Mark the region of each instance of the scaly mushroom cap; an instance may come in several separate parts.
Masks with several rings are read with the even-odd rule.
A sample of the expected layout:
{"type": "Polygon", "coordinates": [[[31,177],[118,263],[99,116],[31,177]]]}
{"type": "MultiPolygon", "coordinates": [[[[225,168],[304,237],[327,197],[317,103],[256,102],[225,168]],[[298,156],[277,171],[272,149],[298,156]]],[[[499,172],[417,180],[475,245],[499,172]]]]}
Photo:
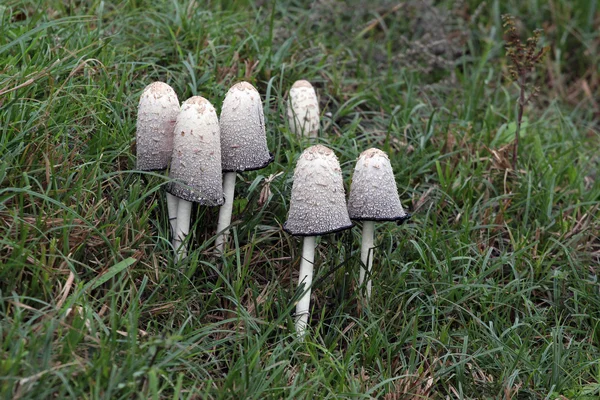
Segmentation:
{"type": "Polygon", "coordinates": [[[305,236],[316,236],[343,230],[352,227],[347,209],[341,168],[333,151],[323,145],[316,145],[308,148],[303,152],[298,161],[294,172],[293,183],[288,219],[284,225],[283,229],[292,235],[305,236]]]}
{"type": "Polygon", "coordinates": [[[381,221],[402,221],[410,217],[403,209],[399,197],[393,171],[387,154],[379,149],[372,148],[361,153],[356,164],[351,185],[348,203],[348,210],[351,219],[356,220],[381,221]]]}
{"type": "Polygon", "coordinates": [[[137,157],[136,168],[143,171],[160,170],[166,169],[170,161],[173,147],[173,130],[179,110],[179,101],[175,92],[168,84],[161,82],[154,82],[145,88],[140,98],[138,108],[136,136],[137,157]]]}
{"type": "Polygon", "coordinates": [[[317,137],[318,133],[320,117],[319,105],[316,93],[312,85],[307,80],[300,80],[295,82],[290,90],[287,107],[287,113],[289,125],[292,132],[299,136],[317,137]]]}
{"type": "Polygon", "coordinates": [[[209,101],[199,96],[194,96],[183,103],[175,125],[173,151],[170,172],[170,178],[180,181],[181,184],[173,182],[167,186],[167,191],[175,196],[188,201],[210,206],[218,206],[224,203],[222,184],[221,155],[219,122],[214,108],[209,101]]]}
{"type": "Polygon", "coordinates": [[[220,117],[222,164],[223,172],[231,172],[255,170],[266,167],[274,158],[268,151],[262,103],[258,92],[249,82],[239,82],[230,88],[224,100],[220,117]]]}

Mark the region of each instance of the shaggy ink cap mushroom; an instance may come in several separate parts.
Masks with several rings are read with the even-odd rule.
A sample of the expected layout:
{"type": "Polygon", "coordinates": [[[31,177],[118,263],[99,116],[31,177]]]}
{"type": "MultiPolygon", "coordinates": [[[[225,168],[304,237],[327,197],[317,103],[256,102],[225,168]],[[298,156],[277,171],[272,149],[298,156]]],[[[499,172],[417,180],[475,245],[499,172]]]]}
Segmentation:
{"type": "Polygon", "coordinates": [[[314,88],[307,80],[298,80],[293,85],[289,93],[287,109],[287,113],[289,125],[292,132],[299,136],[317,137],[320,120],[320,115],[318,99],[314,88]]]}
{"type": "Polygon", "coordinates": [[[222,108],[220,118],[222,165],[223,172],[236,172],[256,170],[264,168],[273,161],[273,157],[269,152],[267,145],[264,116],[261,99],[257,90],[249,82],[239,82],[230,88],[226,95],[222,108]]]}
{"type": "Polygon", "coordinates": [[[352,179],[348,203],[348,211],[351,219],[366,221],[396,221],[401,222],[406,220],[411,216],[404,211],[400,201],[395,179],[389,158],[385,152],[375,148],[371,148],[361,153],[356,164],[352,179]]]}
{"type": "Polygon", "coordinates": [[[322,145],[316,145],[308,148],[303,152],[298,161],[294,173],[293,182],[288,219],[284,225],[283,229],[290,234],[300,236],[315,236],[340,231],[352,227],[346,204],[342,173],[339,163],[333,151],[322,145]]]}
{"type": "Polygon", "coordinates": [[[136,128],[136,151],[137,155],[136,168],[143,171],[162,170],[167,168],[171,158],[173,147],[173,130],[179,110],[179,101],[175,92],[168,84],[161,82],[153,82],[144,89],[139,101],[136,128]]]}
{"type": "Polygon", "coordinates": [[[187,201],[209,206],[220,206],[224,201],[222,183],[220,133],[219,122],[215,109],[207,99],[195,95],[183,103],[175,127],[174,134],[173,153],[169,177],[182,183],[173,182],[168,185],[167,191],[175,196],[187,201]]]}

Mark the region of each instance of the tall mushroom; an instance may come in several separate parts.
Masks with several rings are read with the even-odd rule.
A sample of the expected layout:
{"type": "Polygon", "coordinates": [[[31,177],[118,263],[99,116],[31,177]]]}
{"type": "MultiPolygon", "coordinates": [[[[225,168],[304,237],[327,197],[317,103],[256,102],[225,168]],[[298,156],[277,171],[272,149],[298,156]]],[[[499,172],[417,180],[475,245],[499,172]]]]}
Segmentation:
{"type": "Polygon", "coordinates": [[[317,137],[318,133],[320,117],[319,104],[315,90],[311,84],[305,80],[298,80],[293,85],[289,93],[287,108],[287,113],[289,125],[292,132],[299,136],[305,136],[313,138],[317,137]]]}
{"type": "MultiPolygon", "coordinates": [[[[367,268],[361,267],[359,279],[359,283],[362,287],[367,270],[369,276],[371,275],[373,259],[374,225],[375,221],[397,221],[401,223],[411,216],[405,212],[401,204],[392,168],[387,154],[377,148],[372,148],[361,153],[356,164],[352,179],[348,203],[348,210],[351,219],[363,222],[361,253],[361,261],[367,268]]],[[[367,282],[367,300],[371,295],[371,281],[370,276],[367,282]]]]}
{"type": "MultiPolygon", "coordinates": [[[[173,147],[173,133],[176,120],[179,110],[179,101],[175,92],[168,84],[159,81],[149,84],[143,91],[139,101],[136,128],[136,151],[137,155],[136,168],[143,171],[150,171],[165,170],[170,163],[173,147]]],[[[175,230],[178,199],[167,192],[167,205],[171,229],[173,235],[175,230]]]]}
{"type": "Polygon", "coordinates": [[[217,230],[216,248],[218,253],[222,253],[224,245],[228,235],[228,228],[231,221],[236,175],[237,172],[249,171],[265,168],[274,158],[269,152],[267,145],[264,117],[261,99],[257,90],[249,82],[239,82],[230,88],[224,100],[220,116],[221,144],[223,179],[223,189],[225,197],[225,203],[220,209],[217,230]]]}
{"type": "Polygon", "coordinates": [[[220,206],[224,203],[221,181],[221,152],[219,123],[215,109],[208,100],[199,96],[194,96],[184,102],[177,117],[174,133],[173,152],[170,171],[170,177],[177,181],[168,185],[167,191],[178,198],[179,202],[174,245],[179,259],[186,257],[187,253],[183,244],[189,232],[190,219],[192,202],[209,206],[220,206]]]}
{"type": "Polygon", "coordinates": [[[316,145],[308,148],[303,152],[298,160],[294,173],[289,213],[283,229],[291,235],[304,236],[302,256],[299,278],[299,286],[304,285],[304,292],[296,307],[296,330],[301,337],[305,334],[309,315],[310,297],[313,273],[315,242],[316,236],[344,230],[352,227],[346,204],[342,173],[339,163],[333,151],[322,145],[316,145]]]}

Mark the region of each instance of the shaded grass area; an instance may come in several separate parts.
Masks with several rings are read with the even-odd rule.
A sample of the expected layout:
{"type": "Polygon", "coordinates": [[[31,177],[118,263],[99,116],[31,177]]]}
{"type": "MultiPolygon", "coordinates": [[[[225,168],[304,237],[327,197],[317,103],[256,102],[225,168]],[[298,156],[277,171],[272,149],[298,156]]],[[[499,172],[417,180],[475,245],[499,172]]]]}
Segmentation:
{"type": "Polygon", "coordinates": [[[597,398],[600,392],[599,294],[600,222],[598,71],[598,1],[502,2],[377,2],[373,8],[342,2],[132,1],[117,4],[95,1],[9,1],[0,5],[0,389],[3,398],[448,398],[597,398]],[[181,265],[174,265],[164,196],[165,176],[134,171],[136,107],[142,88],[156,79],[172,84],[181,100],[196,94],[208,98],[219,111],[227,88],[242,78],[252,82],[263,96],[269,145],[276,162],[263,170],[238,175],[231,248],[221,260],[211,255],[218,209],[195,209],[190,255],[181,265]],[[403,203],[414,216],[410,225],[377,225],[373,302],[364,306],[358,279],[360,228],[319,239],[310,336],[303,343],[296,340],[292,323],[301,243],[280,229],[286,217],[295,161],[308,143],[291,135],[284,117],[286,91],[296,79],[309,79],[317,88],[323,113],[321,142],[336,150],[348,186],[357,154],[372,146],[389,153],[403,203]],[[540,26],[551,51],[537,77],[541,97],[525,111],[518,171],[510,170],[510,142],[514,136],[517,87],[507,82],[500,14],[516,14],[523,36],[540,26]]]}

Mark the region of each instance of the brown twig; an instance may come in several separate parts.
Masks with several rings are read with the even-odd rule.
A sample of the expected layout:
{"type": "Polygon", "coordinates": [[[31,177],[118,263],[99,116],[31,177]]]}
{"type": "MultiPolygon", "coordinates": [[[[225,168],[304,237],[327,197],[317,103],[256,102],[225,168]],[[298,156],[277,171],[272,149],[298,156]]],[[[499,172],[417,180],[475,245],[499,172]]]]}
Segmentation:
{"type": "Polygon", "coordinates": [[[547,50],[546,47],[537,50],[538,44],[542,31],[540,30],[535,30],[533,36],[528,38],[524,44],[517,34],[514,17],[510,15],[502,15],[504,25],[506,38],[506,54],[510,61],[509,72],[511,79],[515,81],[519,88],[519,95],[515,137],[512,158],[512,167],[515,172],[517,169],[517,161],[520,130],[525,106],[539,93],[539,88],[534,86],[529,87],[528,76],[542,60],[547,50]],[[526,96],[526,91],[530,92],[529,96],[526,96]]]}

